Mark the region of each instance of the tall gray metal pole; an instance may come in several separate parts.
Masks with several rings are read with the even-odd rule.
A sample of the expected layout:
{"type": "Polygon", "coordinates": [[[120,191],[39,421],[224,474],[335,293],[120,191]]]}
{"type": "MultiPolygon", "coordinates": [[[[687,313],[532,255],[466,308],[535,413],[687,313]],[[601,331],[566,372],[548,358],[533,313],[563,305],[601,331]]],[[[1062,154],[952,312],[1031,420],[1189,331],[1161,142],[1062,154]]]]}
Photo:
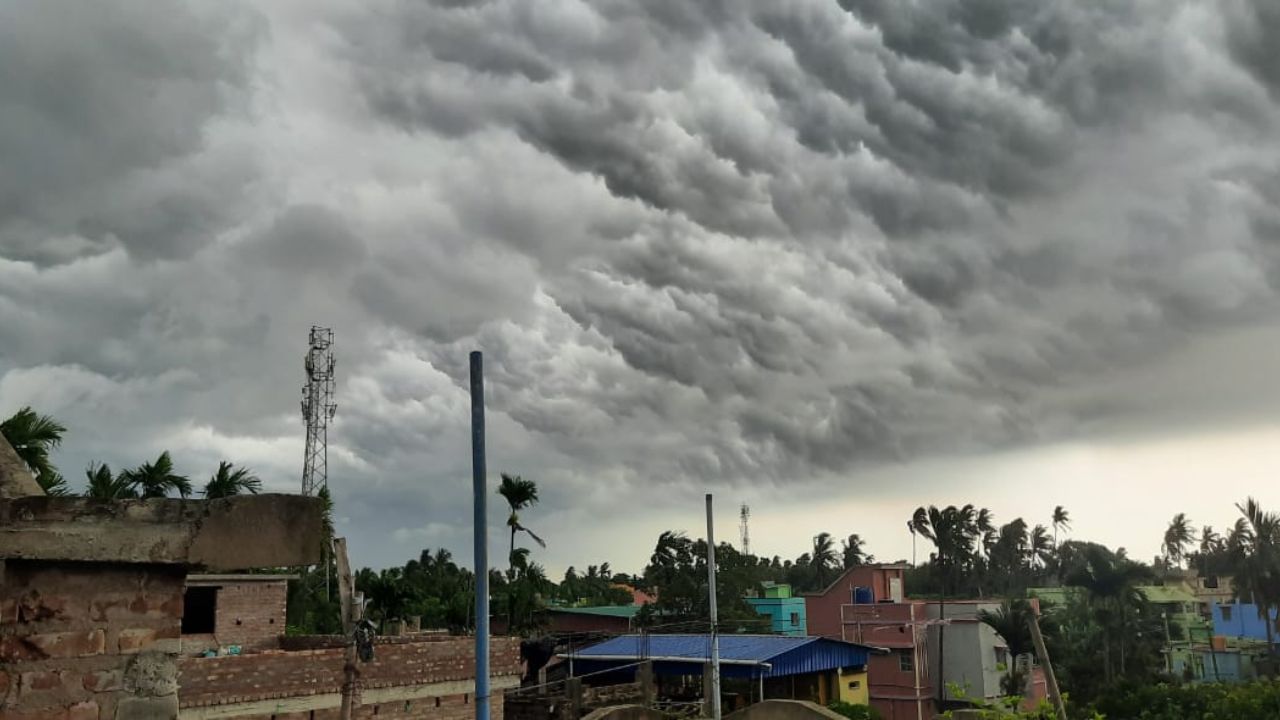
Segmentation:
{"type": "Polygon", "coordinates": [[[474,351],[470,353],[470,383],[472,426],[473,498],[473,531],[475,578],[475,675],[475,720],[490,720],[489,635],[489,594],[487,551],[487,496],[482,352],[474,351]]]}
{"type": "Polygon", "coordinates": [[[711,686],[711,700],[712,720],[721,720],[720,668],[718,618],[716,591],[716,575],[715,544],[713,526],[713,496],[709,493],[705,495],[707,528],[707,556],[709,587],[709,601],[712,679],[711,686]]]}

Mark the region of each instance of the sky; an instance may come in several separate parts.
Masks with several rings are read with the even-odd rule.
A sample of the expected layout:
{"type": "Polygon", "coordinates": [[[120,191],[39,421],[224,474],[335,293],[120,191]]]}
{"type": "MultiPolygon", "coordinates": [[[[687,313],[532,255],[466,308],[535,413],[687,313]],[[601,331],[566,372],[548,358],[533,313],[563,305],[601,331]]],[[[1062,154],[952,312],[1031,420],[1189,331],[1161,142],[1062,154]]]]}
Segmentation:
{"type": "MultiPolygon", "coordinates": [[[[355,563],[386,567],[440,546],[470,560],[469,351],[485,352],[490,469],[537,480],[543,501],[522,518],[549,543],[533,555],[553,573],[608,560],[616,570],[639,571],[665,528],[702,536],[703,493],[716,495],[717,539],[738,541],[738,505],[750,504],[752,550],[795,558],[818,532],[859,533],[879,560],[911,558],[906,522],[916,505],[973,503],[1036,524],[1063,504],[1074,518],[1070,533],[1152,557],[1174,512],[1223,528],[1247,495],[1280,507],[1280,382],[1280,66],[1267,39],[1280,36],[1280,6],[1270,0],[1079,2],[1072,0],[296,0],[175,4],[160,14],[144,0],[65,6],[48,2],[0,3],[0,416],[30,404],[69,428],[55,461],[75,485],[90,461],[130,467],[170,450],[179,470],[202,482],[223,459],[250,466],[273,492],[299,490],[304,431],[298,405],[308,327],[335,329],[338,411],[329,436],[330,484],[355,563]]],[[[492,558],[503,558],[505,515],[495,494],[490,505],[492,558]]]]}

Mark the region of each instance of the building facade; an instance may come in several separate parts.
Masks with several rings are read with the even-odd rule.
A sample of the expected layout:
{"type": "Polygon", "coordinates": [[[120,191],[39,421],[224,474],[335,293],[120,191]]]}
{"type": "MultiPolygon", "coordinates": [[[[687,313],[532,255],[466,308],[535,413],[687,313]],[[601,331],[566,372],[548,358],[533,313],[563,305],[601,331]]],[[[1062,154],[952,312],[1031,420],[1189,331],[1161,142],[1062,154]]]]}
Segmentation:
{"type": "Polygon", "coordinates": [[[1275,608],[1271,609],[1269,619],[1265,621],[1256,604],[1237,602],[1213,605],[1211,609],[1213,630],[1214,635],[1236,638],[1245,638],[1265,642],[1268,638],[1268,623],[1271,627],[1271,633],[1274,638],[1280,638],[1280,619],[1275,608]]]}
{"type": "Polygon", "coordinates": [[[289,580],[297,576],[274,574],[194,574],[188,576],[183,596],[182,647],[186,654],[242,652],[275,648],[286,631],[286,610],[289,580]]]}
{"type": "Polygon", "coordinates": [[[930,667],[928,648],[929,615],[923,604],[905,601],[905,564],[865,565],[847,570],[822,592],[804,594],[809,634],[863,644],[887,650],[887,654],[871,655],[868,664],[868,703],[878,710],[885,720],[917,720],[934,717],[937,709],[935,676],[930,667]]]}
{"type": "Polygon", "coordinates": [[[771,631],[777,634],[796,636],[807,635],[807,621],[806,602],[804,598],[792,596],[791,585],[766,583],[762,589],[761,597],[745,598],[746,602],[758,613],[769,618],[771,631]]]}

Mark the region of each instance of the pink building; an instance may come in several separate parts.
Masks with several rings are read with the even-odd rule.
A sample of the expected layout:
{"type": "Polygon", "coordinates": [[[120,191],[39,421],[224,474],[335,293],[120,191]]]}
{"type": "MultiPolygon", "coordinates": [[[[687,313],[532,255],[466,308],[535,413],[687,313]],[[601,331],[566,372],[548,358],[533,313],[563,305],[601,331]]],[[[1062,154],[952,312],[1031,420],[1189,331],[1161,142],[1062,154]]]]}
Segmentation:
{"type": "MultiPolygon", "coordinates": [[[[905,565],[872,565],[849,569],[825,590],[805,595],[808,633],[886,649],[889,654],[871,656],[868,668],[869,700],[887,720],[928,720],[952,703],[962,703],[967,699],[994,700],[1002,696],[1001,682],[1012,660],[1003,637],[978,619],[981,611],[998,609],[999,600],[913,600],[905,597],[905,565]]],[[[1026,695],[1030,704],[1044,697],[1044,679],[1039,667],[1031,667],[1026,695]]],[[[1030,655],[1016,661],[1030,662],[1030,655]]]]}
{"type": "Polygon", "coordinates": [[[888,655],[872,655],[868,666],[869,702],[888,720],[925,720],[935,716],[937,709],[934,689],[937,680],[931,676],[927,642],[929,618],[924,604],[905,601],[905,573],[909,566],[901,564],[883,564],[857,567],[846,571],[823,591],[805,594],[808,634],[864,644],[889,650],[888,655]]]}

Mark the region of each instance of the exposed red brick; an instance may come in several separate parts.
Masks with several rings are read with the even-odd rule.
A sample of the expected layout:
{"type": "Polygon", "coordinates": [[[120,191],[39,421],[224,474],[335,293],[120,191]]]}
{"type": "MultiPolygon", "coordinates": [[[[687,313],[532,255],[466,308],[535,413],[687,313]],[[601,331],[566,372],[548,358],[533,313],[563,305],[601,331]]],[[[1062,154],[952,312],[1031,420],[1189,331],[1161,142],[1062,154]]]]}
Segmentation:
{"type": "Polygon", "coordinates": [[[122,674],[121,670],[107,670],[85,674],[82,679],[82,684],[85,690],[92,692],[106,692],[118,690],[121,686],[122,674]]]}
{"type": "Polygon", "coordinates": [[[97,703],[93,701],[84,701],[71,706],[67,712],[67,720],[99,720],[99,707],[97,703]]]}
{"type": "Polygon", "coordinates": [[[0,600],[0,625],[17,623],[18,604],[16,598],[5,598],[0,600]]]}
{"type": "MultiPolygon", "coordinates": [[[[197,707],[338,692],[343,682],[343,647],[330,647],[316,650],[282,651],[210,658],[185,657],[179,660],[180,701],[183,707],[197,707]]],[[[449,638],[398,638],[376,644],[374,661],[361,666],[362,685],[366,688],[408,686],[447,681],[466,681],[474,679],[474,639],[453,637],[449,638]]],[[[495,676],[514,676],[520,673],[518,639],[494,637],[492,644],[491,670],[495,676]]],[[[420,700],[411,702],[409,714],[385,714],[391,712],[404,713],[403,704],[381,704],[378,717],[442,717],[433,700],[428,703],[420,700]]],[[[474,710],[461,695],[445,699],[447,703],[457,703],[460,718],[470,717],[474,710]]]]}
{"type": "Polygon", "coordinates": [[[35,671],[21,673],[20,687],[24,693],[32,691],[44,691],[60,689],[63,681],[60,673],[52,671],[35,671]]]}
{"type": "Polygon", "coordinates": [[[51,595],[43,594],[37,590],[32,590],[18,600],[18,622],[28,623],[49,620],[67,620],[67,610],[70,600],[66,595],[51,595]]]}
{"type": "Polygon", "coordinates": [[[32,648],[38,653],[37,657],[61,658],[70,657],[81,657],[102,654],[105,649],[105,635],[102,629],[95,630],[31,634],[23,639],[26,645],[32,648]]]}
{"type": "Polygon", "coordinates": [[[176,641],[179,637],[179,628],[169,627],[171,628],[130,628],[122,630],[118,633],[117,646],[119,654],[133,654],[151,648],[160,640],[170,639],[176,641]]]}
{"type": "Polygon", "coordinates": [[[0,637],[0,663],[11,663],[26,660],[44,659],[47,655],[42,650],[28,643],[26,637],[7,635],[0,637]]]}

